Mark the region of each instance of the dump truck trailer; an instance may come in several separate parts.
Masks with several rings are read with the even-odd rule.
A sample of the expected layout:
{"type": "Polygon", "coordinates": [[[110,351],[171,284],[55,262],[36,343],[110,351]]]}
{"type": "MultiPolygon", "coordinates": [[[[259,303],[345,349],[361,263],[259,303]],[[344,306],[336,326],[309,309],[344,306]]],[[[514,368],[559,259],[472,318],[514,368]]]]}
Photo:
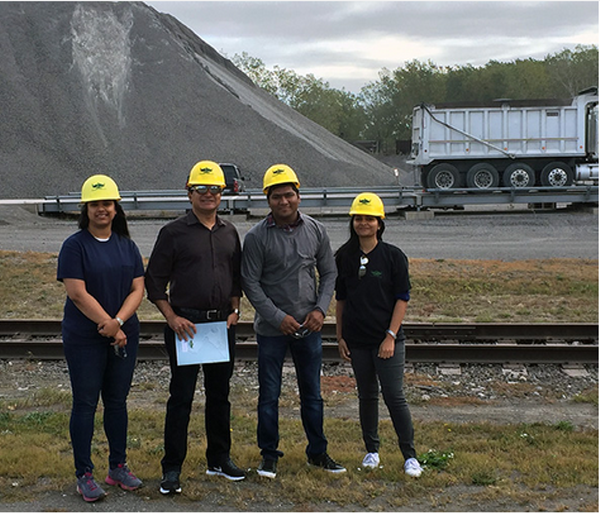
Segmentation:
{"type": "Polygon", "coordinates": [[[490,105],[460,104],[419,105],[413,109],[411,155],[409,162],[420,169],[422,186],[427,189],[455,189],[468,188],[487,189],[500,187],[523,188],[538,186],[551,187],[564,187],[582,183],[598,183],[598,88],[590,88],[567,100],[520,100],[498,99],[490,105]]]}

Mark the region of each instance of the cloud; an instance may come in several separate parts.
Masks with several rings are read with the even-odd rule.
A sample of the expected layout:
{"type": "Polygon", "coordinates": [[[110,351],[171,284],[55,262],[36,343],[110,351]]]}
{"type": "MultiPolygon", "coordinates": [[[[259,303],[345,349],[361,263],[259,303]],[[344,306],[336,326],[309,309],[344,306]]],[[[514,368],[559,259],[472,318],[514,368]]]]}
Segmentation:
{"type": "Polygon", "coordinates": [[[147,2],[159,11],[171,13],[217,50],[229,57],[244,52],[261,59],[270,68],[276,65],[305,75],[310,73],[329,82],[334,87],[355,91],[368,82],[377,80],[381,68],[395,69],[412,60],[431,61],[441,66],[468,64],[480,67],[491,60],[506,61],[530,57],[539,59],[578,44],[598,44],[598,3],[593,1],[501,2],[451,2],[391,1],[375,2],[321,1],[226,2],[147,2]]]}

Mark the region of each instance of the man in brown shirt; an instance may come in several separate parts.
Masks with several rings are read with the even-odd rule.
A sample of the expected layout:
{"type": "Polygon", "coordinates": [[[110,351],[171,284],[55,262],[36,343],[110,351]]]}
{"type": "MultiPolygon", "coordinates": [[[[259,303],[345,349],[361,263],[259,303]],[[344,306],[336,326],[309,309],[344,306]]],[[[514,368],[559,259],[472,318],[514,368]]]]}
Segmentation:
{"type": "Polygon", "coordinates": [[[195,324],[206,322],[227,321],[230,358],[228,362],[203,364],[204,384],[206,397],[205,420],[207,439],[207,474],[222,476],[232,480],[245,479],[244,471],[238,468],[231,459],[229,383],[233,370],[235,342],[235,326],[239,320],[241,247],[238,233],[234,226],[217,215],[222,190],[225,185],[224,175],[218,164],[211,161],[200,161],[191,170],[187,184],[189,199],[193,208],[188,214],[164,226],[159,233],[147,267],[145,282],[149,300],[155,304],[166,319],[165,342],[170,361],[171,373],[170,391],[165,422],[165,454],[161,462],[163,473],[160,489],[162,494],[181,493],[179,478],[187,450],[187,432],[199,365],[178,366],[175,348],[175,334],[182,339],[192,338],[196,331],[195,324]]]}

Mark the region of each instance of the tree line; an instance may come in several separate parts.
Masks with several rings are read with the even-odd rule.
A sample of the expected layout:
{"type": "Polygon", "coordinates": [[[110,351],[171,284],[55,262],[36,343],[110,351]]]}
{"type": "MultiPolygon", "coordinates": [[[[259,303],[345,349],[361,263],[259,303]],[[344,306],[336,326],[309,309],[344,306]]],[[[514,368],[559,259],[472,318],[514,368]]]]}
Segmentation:
{"type": "Polygon", "coordinates": [[[244,53],[233,55],[232,62],[258,85],[300,113],[348,142],[375,141],[377,151],[386,154],[394,154],[397,140],[409,140],[411,136],[411,117],[414,106],[424,103],[433,104],[445,102],[488,102],[498,98],[529,99],[568,98],[587,88],[598,85],[598,46],[577,45],[574,49],[566,49],[539,60],[531,58],[505,62],[491,60],[483,66],[461,65],[442,67],[430,61],[411,60],[395,70],[381,69],[378,80],[366,84],[358,94],[330,87],[328,82],[311,74],[303,76],[276,65],[269,70],[262,60],[244,53]]]}

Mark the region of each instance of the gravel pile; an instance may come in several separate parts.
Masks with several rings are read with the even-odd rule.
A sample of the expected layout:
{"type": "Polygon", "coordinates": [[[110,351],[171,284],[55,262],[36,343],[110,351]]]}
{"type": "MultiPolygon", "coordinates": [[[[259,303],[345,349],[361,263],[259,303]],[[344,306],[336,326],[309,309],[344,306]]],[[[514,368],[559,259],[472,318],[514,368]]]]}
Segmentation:
{"type": "MultiPolygon", "coordinates": [[[[253,84],[248,77],[203,40],[171,16],[159,13],[141,2],[0,2],[0,76],[0,100],[3,110],[0,120],[0,168],[4,170],[2,198],[34,198],[78,191],[85,178],[94,173],[109,173],[124,190],[181,189],[193,164],[201,159],[238,163],[250,187],[258,187],[268,166],[284,161],[295,169],[303,186],[390,185],[397,183],[391,168],[304,117],[253,84]]],[[[193,9],[203,10],[201,1],[193,9]]]]}

